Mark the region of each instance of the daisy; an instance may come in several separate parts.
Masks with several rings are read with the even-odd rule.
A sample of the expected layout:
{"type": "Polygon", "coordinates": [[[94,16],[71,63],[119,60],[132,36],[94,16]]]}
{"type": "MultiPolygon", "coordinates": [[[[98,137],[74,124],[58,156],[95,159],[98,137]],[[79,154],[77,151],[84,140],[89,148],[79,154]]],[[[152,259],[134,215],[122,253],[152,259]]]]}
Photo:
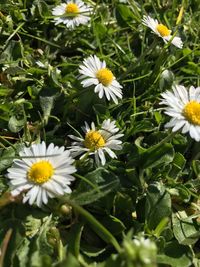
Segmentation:
{"type": "Polygon", "coordinates": [[[92,85],[96,86],[95,87],[94,92],[99,94],[99,98],[101,98],[105,95],[108,100],[112,99],[117,105],[118,102],[117,97],[122,99],[122,89],[121,91],[122,86],[116,81],[116,79],[111,71],[107,68],[106,67],[106,62],[104,61],[100,61],[100,60],[96,55],[92,56],[91,54],[91,56],[84,60],[82,65],[80,65],[79,69],[79,73],[82,74],[80,78],[83,79],[81,83],[84,87],[88,87],[92,85]]]}
{"type": "MultiPolygon", "coordinates": [[[[144,16],[142,22],[144,25],[148,27],[155,33],[160,37],[162,38],[165,43],[169,42],[170,41],[172,37],[171,32],[165,25],[161,24],[159,24],[157,20],[152,18],[149,16],[144,16]]],[[[183,45],[182,41],[180,37],[174,37],[171,42],[173,45],[179,48],[182,48],[183,45]]]]}
{"type": "Polygon", "coordinates": [[[54,16],[58,16],[55,18],[54,17],[55,25],[62,23],[66,25],[67,27],[72,29],[81,24],[87,24],[90,19],[89,14],[90,16],[91,8],[89,7],[80,0],[69,0],[65,2],[67,3],[63,3],[53,8],[52,13],[54,16]]]}
{"type": "Polygon", "coordinates": [[[168,127],[172,128],[172,131],[175,132],[181,129],[181,132],[184,133],[189,132],[190,136],[197,141],[200,141],[200,87],[196,88],[192,86],[188,90],[184,86],[178,85],[173,86],[173,92],[167,91],[161,94],[163,98],[161,104],[168,105],[165,109],[166,114],[173,118],[166,124],[167,129],[168,127]]]}
{"type": "Polygon", "coordinates": [[[64,150],[64,147],[58,147],[51,143],[47,148],[45,142],[40,143],[42,144],[33,144],[27,148],[23,148],[23,150],[19,152],[21,159],[15,159],[11,168],[9,168],[7,176],[10,180],[11,188],[11,194],[14,196],[18,195],[22,192],[24,192],[23,203],[28,201],[31,206],[35,202],[40,208],[43,203],[47,205],[48,198],[52,198],[63,195],[65,193],[71,193],[71,190],[69,186],[75,178],[71,174],[76,171],[75,167],[71,165],[74,161],[70,155],[69,150],[64,150]]]}
{"type": "Polygon", "coordinates": [[[105,154],[106,152],[112,158],[117,158],[116,154],[111,150],[122,150],[122,145],[121,147],[122,142],[118,139],[124,135],[117,132],[120,130],[115,126],[115,121],[111,121],[110,119],[106,119],[108,120],[104,120],[102,124],[100,129],[98,130],[93,122],[91,124],[91,129],[89,126],[85,121],[85,127],[83,127],[84,133],[85,131],[85,136],[84,138],[80,138],[76,136],[72,135],[68,136],[77,142],[73,142],[71,147],[69,147],[71,153],[73,157],[83,154],[80,158],[83,158],[85,154],[94,155],[97,165],[101,165],[99,164],[105,165],[106,161],[105,154]]]}

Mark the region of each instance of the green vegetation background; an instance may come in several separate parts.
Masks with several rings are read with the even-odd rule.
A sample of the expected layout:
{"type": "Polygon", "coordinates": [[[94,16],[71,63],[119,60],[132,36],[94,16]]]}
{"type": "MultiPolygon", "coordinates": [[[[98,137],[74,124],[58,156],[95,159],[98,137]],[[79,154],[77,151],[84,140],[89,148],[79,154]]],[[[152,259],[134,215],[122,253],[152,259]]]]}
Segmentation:
{"type": "Polygon", "coordinates": [[[198,0],[184,1],[169,0],[163,1],[121,1],[113,0],[88,2],[94,9],[90,24],[69,31],[64,25],[54,26],[51,9],[60,3],[56,0],[36,0],[32,1],[20,0],[0,0],[0,154],[1,158],[0,163],[0,267],[68,267],[88,266],[93,267],[135,267],[172,266],[176,267],[199,266],[200,209],[199,202],[200,176],[199,144],[189,138],[178,133],[172,136],[163,128],[168,119],[163,113],[159,104],[160,93],[171,88],[172,84],[178,84],[199,86],[200,71],[199,60],[200,12],[198,0]],[[92,159],[85,162],[76,160],[77,174],[71,195],[58,200],[51,200],[44,209],[22,204],[19,199],[13,203],[9,193],[9,186],[5,170],[10,167],[23,142],[30,144],[34,141],[44,140],[48,143],[52,142],[58,145],[70,145],[69,134],[75,134],[74,129],[81,133],[81,126],[85,122],[101,122],[106,118],[114,118],[124,134],[123,149],[118,154],[118,160],[108,160],[105,167],[96,168],[92,159]],[[96,54],[105,61],[123,87],[123,98],[118,105],[100,98],[90,89],[83,89],[78,80],[78,67],[85,57],[96,54]],[[171,45],[167,45],[147,28],[141,24],[142,15],[150,15],[177,32],[183,41],[183,49],[179,49],[171,45]],[[135,246],[133,240],[144,236],[156,244],[156,252],[150,247],[144,248],[135,246]],[[180,24],[175,25],[181,6],[185,10],[180,24]],[[43,62],[44,66],[39,68],[37,61],[43,62]],[[167,75],[163,75],[163,70],[167,70],[167,75]]]}

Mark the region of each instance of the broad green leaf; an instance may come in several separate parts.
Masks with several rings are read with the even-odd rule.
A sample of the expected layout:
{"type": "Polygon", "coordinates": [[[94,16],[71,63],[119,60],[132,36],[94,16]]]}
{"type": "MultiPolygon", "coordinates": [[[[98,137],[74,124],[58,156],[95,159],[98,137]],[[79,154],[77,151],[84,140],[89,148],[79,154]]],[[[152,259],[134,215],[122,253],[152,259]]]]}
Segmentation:
{"type": "Polygon", "coordinates": [[[166,190],[164,185],[162,183],[156,182],[154,183],[149,185],[147,192],[145,208],[145,216],[147,224],[150,230],[151,229],[155,229],[162,219],[170,216],[171,214],[171,199],[169,194],[166,190]]]}
{"type": "Polygon", "coordinates": [[[186,215],[185,211],[180,211],[173,215],[173,221],[172,219],[173,227],[173,231],[176,238],[180,244],[187,245],[191,245],[195,243],[196,243],[200,236],[200,228],[197,223],[193,220],[189,218],[187,218],[187,213],[186,215]]]}
{"type": "Polygon", "coordinates": [[[133,126],[134,127],[129,130],[130,132],[127,134],[132,135],[138,133],[145,132],[149,132],[155,129],[155,127],[152,122],[148,119],[143,119],[141,123],[141,121],[139,122],[134,122],[133,126]]]}
{"type": "Polygon", "coordinates": [[[14,114],[9,120],[8,125],[8,126],[10,130],[11,131],[15,133],[19,132],[24,126],[26,121],[25,118],[19,119],[18,120],[14,114]]]}
{"type": "Polygon", "coordinates": [[[81,181],[77,189],[71,194],[70,198],[80,205],[84,205],[97,201],[98,199],[103,197],[109,193],[115,190],[116,190],[119,185],[119,180],[113,173],[108,171],[101,167],[97,169],[96,170],[89,173],[85,176],[86,181],[82,180],[81,181]]]}
{"type": "Polygon", "coordinates": [[[148,149],[143,153],[142,154],[140,160],[140,166],[142,169],[151,168],[158,166],[165,165],[169,164],[173,160],[174,156],[174,150],[172,145],[168,143],[165,143],[161,145],[156,145],[148,149]]]}
{"type": "Polygon", "coordinates": [[[186,161],[186,160],[182,154],[180,153],[175,153],[175,155],[171,165],[171,168],[168,173],[168,176],[172,178],[176,179],[183,169],[185,165],[186,161]]]}
{"type": "Polygon", "coordinates": [[[173,241],[168,243],[164,250],[164,253],[157,256],[157,262],[159,263],[168,265],[172,267],[187,267],[191,266],[192,262],[192,253],[191,249],[187,246],[180,245],[177,241],[173,241]]]}
{"type": "Polygon", "coordinates": [[[132,21],[136,18],[135,17],[129,6],[128,6],[124,4],[118,4],[116,7],[116,16],[117,20],[120,25],[125,26],[126,24],[127,23],[132,21]]]}

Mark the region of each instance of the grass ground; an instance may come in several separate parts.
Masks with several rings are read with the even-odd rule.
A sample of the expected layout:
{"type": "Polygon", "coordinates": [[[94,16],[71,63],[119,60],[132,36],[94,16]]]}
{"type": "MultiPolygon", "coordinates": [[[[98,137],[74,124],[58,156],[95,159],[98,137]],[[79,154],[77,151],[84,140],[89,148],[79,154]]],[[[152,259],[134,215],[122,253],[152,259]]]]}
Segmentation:
{"type": "MultiPolygon", "coordinates": [[[[0,267],[79,267],[141,267],[170,266],[177,267],[200,266],[199,252],[200,220],[199,192],[200,188],[200,162],[199,143],[192,139],[188,133],[184,134],[180,131],[173,133],[164,126],[171,118],[163,112],[163,107],[160,103],[162,93],[176,85],[183,85],[187,88],[200,86],[200,73],[199,58],[200,54],[199,39],[200,33],[199,22],[200,12],[198,0],[144,1],[125,0],[85,1],[92,9],[90,22],[70,30],[63,24],[55,25],[52,9],[61,3],[56,0],[36,0],[32,1],[20,0],[0,0],[0,158],[0,267]],[[97,164],[93,155],[77,156],[73,164],[76,168],[75,179],[70,186],[72,193],[59,197],[48,199],[48,203],[40,207],[22,203],[26,191],[14,198],[11,194],[12,187],[8,178],[8,170],[13,164],[14,159],[24,160],[18,155],[23,148],[45,141],[47,145],[51,143],[69,149],[73,142],[69,135],[85,136],[81,126],[94,122],[98,129],[106,119],[114,120],[122,135],[122,148],[115,151],[117,157],[113,159],[106,154],[106,165],[97,164]],[[79,66],[91,55],[97,55],[101,61],[105,60],[108,67],[122,86],[123,97],[116,103],[104,96],[100,99],[93,86],[83,88],[79,75],[79,66]],[[183,45],[181,49],[169,43],[165,44],[163,40],[142,23],[143,15],[148,15],[165,25],[182,39],[183,45]]],[[[98,148],[93,143],[92,152],[98,148]]]]}

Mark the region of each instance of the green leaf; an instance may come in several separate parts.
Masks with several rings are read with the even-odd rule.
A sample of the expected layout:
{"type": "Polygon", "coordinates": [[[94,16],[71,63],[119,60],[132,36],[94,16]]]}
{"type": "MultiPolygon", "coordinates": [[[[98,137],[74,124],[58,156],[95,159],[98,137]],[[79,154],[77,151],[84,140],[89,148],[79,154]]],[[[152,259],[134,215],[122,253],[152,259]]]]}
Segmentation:
{"type": "Polygon", "coordinates": [[[0,158],[1,156],[0,165],[0,171],[2,171],[8,168],[12,163],[15,156],[15,152],[14,148],[10,147],[6,148],[8,149],[0,149],[0,158]]]}
{"type": "Polygon", "coordinates": [[[126,227],[125,226],[122,221],[121,221],[117,218],[111,215],[107,216],[106,216],[102,218],[101,218],[100,222],[110,231],[111,231],[113,235],[117,235],[121,233],[123,232],[121,231],[124,231],[126,227]]]}
{"type": "Polygon", "coordinates": [[[106,242],[112,244],[117,251],[120,252],[121,249],[117,241],[113,235],[91,214],[80,206],[70,200],[68,200],[67,203],[73,207],[88,223],[93,230],[94,230],[96,234],[106,242]]]}
{"type": "Polygon", "coordinates": [[[56,267],[68,267],[66,266],[73,267],[81,267],[81,266],[75,256],[70,253],[68,253],[66,259],[63,261],[54,265],[56,267]]]}
{"type": "Polygon", "coordinates": [[[51,221],[52,217],[51,214],[49,217],[43,218],[43,224],[40,226],[38,234],[38,239],[37,237],[36,242],[37,248],[41,255],[45,254],[50,255],[53,253],[53,250],[51,246],[48,242],[47,237],[47,232],[48,232],[51,225],[51,221]]]}
{"type": "Polygon", "coordinates": [[[51,111],[54,105],[55,96],[46,96],[44,97],[40,96],[40,103],[43,113],[43,115],[45,123],[47,123],[50,115],[51,115],[51,111]]]}
{"type": "Polygon", "coordinates": [[[200,160],[193,160],[192,163],[192,167],[195,174],[197,178],[200,178],[200,160]]]}
{"type": "Polygon", "coordinates": [[[29,261],[30,267],[52,267],[52,262],[51,258],[47,255],[41,254],[40,251],[36,250],[33,254],[32,252],[31,258],[30,256],[29,261]]]}
{"type": "Polygon", "coordinates": [[[116,17],[119,24],[123,26],[124,25],[126,25],[126,23],[130,22],[135,19],[135,17],[129,6],[122,4],[118,4],[116,7],[116,17]]]}
{"type": "Polygon", "coordinates": [[[100,248],[85,244],[83,241],[81,244],[81,251],[86,255],[89,257],[96,257],[100,255],[106,251],[106,247],[104,248],[100,248]]]}
{"type": "Polygon", "coordinates": [[[174,155],[174,150],[172,144],[166,143],[165,143],[161,145],[156,145],[148,149],[143,153],[142,154],[140,160],[140,166],[142,169],[151,168],[162,165],[166,165],[173,161],[174,155]]]}
{"type": "Polygon", "coordinates": [[[0,96],[3,97],[1,96],[6,96],[10,95],[13,91],[13,89],[8,88],[0,87],[0,96]]]}
{"type": "Polygon", "coordinates": [[[134,122],[133,127],[128,131],[131,131],[127,134],[131,135],[142,132],[149,132],[154,130],[155,128],[155,127],[152,122],[148,119],[143,119],[143,120],[138,122],[134,122]]]}
{"type": "Polygon", "coordinates": [[[100,40],[106,36],[107,36],[107,29],[105,25],[99,22],[95,22],[97,23],[93,24],[95,36],[96,34],[100,40]]]}
{"type": "Polygon", "coordinates": [[[84,205],[92,203],[105,196],[109,193],[115,190],[116,190],[119,185],[119,179],[111,172],[100,167],[94,171],[90,172],[84,177],[87,182],[88,179],[89,183],[86,182],[83,180],[82,179],[77,189],[73,191],[73,192],[70,197],[73,200],[80,205],[84,205]],[[89,185],[91,183],[93,186],[89,185]]]}
{"type": "Polygon", "coordinates": [[[187,218],[187,215],[185,211],[180,211],[173,215],[173,221],[172,219],[173,225],[173,231],[176,238],[180,244],[187,245],[191,245],[195,243],[196,243],[200,236],[200,228],[197,223],[190,218],[187,218]]]}
{"type": "Polygon", "coordinates": [[[187,246],[180,245],[177,241],[173,241],[168,243],[164,250],[164,253],[157,256],[157,262],[163,264],[169,265],[172,267],[186,267],[191,266],[192,262],[192,253],[191,249],[187,246]]]}
{"type": "Polygon", "coordinates": [[[186,161],[186,160],[182,154],[180,153],[175,153],[175,155],[173,161],[171,165],[171,169],[169,170],[168,175],[170,177],[176,179],[183,169],[185,165],[186,161]]]}
{"type": "Polygon", "coordinates": [[[19,247],[16,251],[16,255],[18,259],[19,263],[19,267],[23,267],[28,265],[29,261],[29,256],[28,254],[30,250],[29,246],[31,241],[25,238],[24,237],[23,243],[22,241],[19,247]]]}
{"type": "Polygon", "coordinates": [[[11,131],[15,133],[19,132],[24,126],[26,121],[25,118],[21,119],[17,119],[15,115],[14,115],[12,116],[11,116],[10,120],[9,118],[8,126],[10,130],[11,131]]]}
{"type": "Polygon", "coordinates": [[[171,199],[169,194],[166,190],[164,185],[158,182],[149,185],[148,189],[147,190],[147,194],[145,208],[145,215],[147,224],[150,230],[151,229],[155,229],[162,219],[170,216],[171,214],[171,199]]]}
{"type": "Polygon", "coordinates": [[[70,231],[67,237],[68,243],[68,252],[72,253],[77,259],[79,256],[80,245],[81,235],[84,227],[82,223],[77,223],[71,227],[70,231]]]}

